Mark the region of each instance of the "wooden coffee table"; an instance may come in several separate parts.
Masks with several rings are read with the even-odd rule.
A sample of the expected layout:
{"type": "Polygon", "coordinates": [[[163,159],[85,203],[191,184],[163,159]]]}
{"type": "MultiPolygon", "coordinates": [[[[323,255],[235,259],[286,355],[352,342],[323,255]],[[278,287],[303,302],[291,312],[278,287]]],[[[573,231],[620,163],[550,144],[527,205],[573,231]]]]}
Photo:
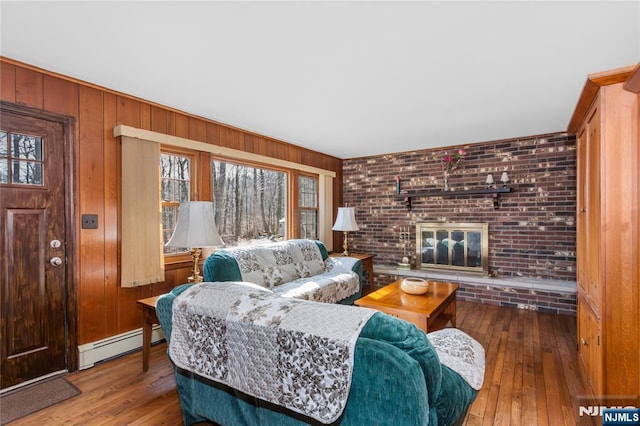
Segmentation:
{"type": "Polygon", "coordinates": [[[402,292],[399,285],[403,280],[398,280],[354,302],[358,306],[372,308],[402,319],[412,323],[425,332],[430,332],[444,328],[450,323],[454,328],[456,325],[456,292],[459,284],[430,281],[427,293],[423,295],[413,295],[402,292]]]}

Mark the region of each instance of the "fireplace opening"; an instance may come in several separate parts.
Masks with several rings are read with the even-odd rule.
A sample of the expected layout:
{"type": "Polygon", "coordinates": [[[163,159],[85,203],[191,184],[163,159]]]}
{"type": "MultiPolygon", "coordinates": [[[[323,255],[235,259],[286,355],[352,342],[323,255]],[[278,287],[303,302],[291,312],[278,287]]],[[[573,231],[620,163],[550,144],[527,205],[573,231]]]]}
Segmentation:
{"type": "Polygon", "coordinates": [[[421,269],[462,271],[488,275],[488,223],[417,223],[416,228],[416,240],[417,258],[421,269]]]}

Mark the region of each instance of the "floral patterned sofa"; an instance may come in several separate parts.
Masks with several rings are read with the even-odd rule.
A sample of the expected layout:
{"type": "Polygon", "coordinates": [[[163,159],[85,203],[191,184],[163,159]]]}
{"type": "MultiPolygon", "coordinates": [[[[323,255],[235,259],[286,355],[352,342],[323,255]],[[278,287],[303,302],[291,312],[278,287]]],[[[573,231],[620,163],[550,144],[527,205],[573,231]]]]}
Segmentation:
{"type": "Polygon", "coordinates": [[[308,239],[294,239],[275,243],[246,247],[240,247],[218,250],[206,259],[203,266],[204,280],[210,282],[240,281],[256,284],[272,291],[279,296],[329,303],[351,304],[361,296],[363,279],[361,262],[357,259],[348,257],[329,257],[326,248],[322,242],[308,239]]]}

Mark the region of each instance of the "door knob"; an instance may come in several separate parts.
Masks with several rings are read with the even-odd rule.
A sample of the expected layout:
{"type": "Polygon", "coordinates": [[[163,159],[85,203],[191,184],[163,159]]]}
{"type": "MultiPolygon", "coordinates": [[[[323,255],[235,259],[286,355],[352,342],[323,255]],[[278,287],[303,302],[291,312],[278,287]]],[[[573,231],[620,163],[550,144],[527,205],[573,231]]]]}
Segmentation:
{"type": "Polygon", "coordinates": [[[61,258],[59,257],[52,257],[50,260],[50,264],[53,266],[57,267],[61,266],[63,262],[61,258]]]}

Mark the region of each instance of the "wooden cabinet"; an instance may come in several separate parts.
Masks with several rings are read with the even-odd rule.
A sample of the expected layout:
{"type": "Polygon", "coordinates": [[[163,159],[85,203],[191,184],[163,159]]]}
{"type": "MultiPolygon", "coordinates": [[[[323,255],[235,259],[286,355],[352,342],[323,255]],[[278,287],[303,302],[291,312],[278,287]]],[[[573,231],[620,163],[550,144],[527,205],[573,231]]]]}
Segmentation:
{"type": "Polygon", "coordinates": [[[584,378],[590,387],[596,400],[603,405],[640,405],[640,332],[639,247],[640,137],[639,128],[640,116],[638,86],[628,83],[640,78],[640,66],[635,66],[589,76],[568,129],[577,134],[577,276],[578,286],[577,335],[578,357],[584,378]]]}

